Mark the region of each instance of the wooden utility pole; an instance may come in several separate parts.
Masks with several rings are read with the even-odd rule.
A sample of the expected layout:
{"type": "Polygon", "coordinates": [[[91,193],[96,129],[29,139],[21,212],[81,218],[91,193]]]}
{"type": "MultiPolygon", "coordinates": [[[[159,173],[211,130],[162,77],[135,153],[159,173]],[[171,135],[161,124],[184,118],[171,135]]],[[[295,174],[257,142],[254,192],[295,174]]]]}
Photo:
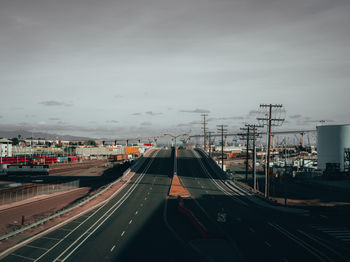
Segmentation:
{"type": "Polygon", "coordinates": [[[208,137],[209,151],[209,158],[211,155],[211,151],[212,147],[210,146],[212,146],[211,139],[211,135],[215,132],[210,131],[206,132],[208,133],[208,137]]]}
{"type": "Polygon", "coordinates": [[[206,114],[201,114],[202,117],[203,115],[203,120],[202,125],[203,123],[203,128],[204,144],[204,151],[206,152],[207,143],[206,138],[207,134],[206,136],[206,131],[207,123],[206,116],[209,116],[206,114]]]}
{"type": "Polygon", "coordinates": [[[224,133],[228,132],[226,131],[228,130],[224,127],[227,127],[227,125],[225,125],[221,124],[223,125],[218,125],[218,130],[221,134],[221,167],[223,171],[224,169],[224,154],[223,150],[224,146],[224,133]]]}
{"type": "Polygon", "coordinates": [[[253,141],[253,165],[253,186],[255,190],[257,189],[256,176],[256,139],[259,138],[260,138],[259,133],[257,133],[257,128],[262,127],[264,126],[253,124],[247,124],[246,126],[252,130],[252,134],[251,137],[253,141]]]}
{"type": "Polygon", "coordinates": [[[243,139],[245,136],[246,140],[246,161],[245,165],[246,167],[245,178],[246,184],[248,181],[249,164],[248,161],[249,163],[249,148],[250,132],[250,128],[249,126],[246,128],[241,128],[239,129],[243,131],[247,131],[247,133],[239,134],[240,135],[241,135],[243,139]]]}
{"type": "Polygon", "coordinates": [[[270,157],[271,151],[270,153],[271,143],[271,129],[273,125],[277,125],[277,123],[281,123],[285,120],[281,118],[272,118],[272,112],[274,108],[281,108],[284,106],[277,104],[261,104],[260,107],[263,108],[268,108],[268,112],[267,117],[263,118],[257,118],[257,120],[266,122],[268,126],[268,134],[267,156],[267,160],[266,158],[267,164],[266,169],[265,192],[265,197],[269,198],[270,194],[270,157]]]}

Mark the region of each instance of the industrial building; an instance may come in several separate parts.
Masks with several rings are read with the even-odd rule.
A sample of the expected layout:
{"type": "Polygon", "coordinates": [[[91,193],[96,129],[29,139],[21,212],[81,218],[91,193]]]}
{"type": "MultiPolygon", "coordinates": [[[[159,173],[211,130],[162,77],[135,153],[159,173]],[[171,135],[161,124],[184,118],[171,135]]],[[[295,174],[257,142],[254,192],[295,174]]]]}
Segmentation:
{"type": "Polygon", "coordinates": [[[350,163],[350,123],[345,125],[326,125],[317,127],[317,135],[318,139],[317,143],[318,159],[318,169],[322,170],[339,171],[349,171],[350,163]]]}

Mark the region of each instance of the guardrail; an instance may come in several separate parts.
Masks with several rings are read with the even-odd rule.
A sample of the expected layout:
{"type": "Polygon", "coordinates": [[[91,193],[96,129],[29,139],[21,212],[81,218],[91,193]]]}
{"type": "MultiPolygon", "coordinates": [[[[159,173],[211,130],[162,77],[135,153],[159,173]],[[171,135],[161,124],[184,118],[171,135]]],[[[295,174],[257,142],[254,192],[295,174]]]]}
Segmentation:
{"type": "Polygon", "coordinates": [[[63,191],[67,191],[79,187],[79,180],[78,180],[57,184],[32,184],[28,186],[21,187],[17,189],[15,188],[9,188],[3,189],[6,191],[0,192],[0,203],[1,205],[23,200],[39,195],[44,194],[50,194],[63,191]]]}

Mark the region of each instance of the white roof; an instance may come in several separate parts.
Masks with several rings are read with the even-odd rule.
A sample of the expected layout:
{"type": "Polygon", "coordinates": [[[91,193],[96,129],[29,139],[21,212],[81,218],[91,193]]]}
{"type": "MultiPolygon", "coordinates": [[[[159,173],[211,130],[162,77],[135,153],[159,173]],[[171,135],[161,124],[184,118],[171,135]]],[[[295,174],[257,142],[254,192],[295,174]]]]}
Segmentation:
{"type": "Polygon", "coordinates": [[[2,138],[1,140],[0,138],[0,143],[12,143],[12,141],[8,139],[4,138],[2,138]]]}

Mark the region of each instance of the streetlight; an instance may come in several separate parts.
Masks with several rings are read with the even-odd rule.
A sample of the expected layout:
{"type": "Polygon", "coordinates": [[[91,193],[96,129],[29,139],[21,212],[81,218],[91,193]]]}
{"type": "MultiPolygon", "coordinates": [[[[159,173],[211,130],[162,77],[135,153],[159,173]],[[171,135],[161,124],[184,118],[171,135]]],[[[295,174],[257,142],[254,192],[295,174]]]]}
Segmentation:
{"type": "Polygon", "coordinates": [[[174,138],[175,142],[175,150],[176,148],[176,138],[183,136],[186,136],[188,134],[175,135],[177,136],[170,134],[164,134],[164,136],[169,136],[173,138],[174,138]]]}

